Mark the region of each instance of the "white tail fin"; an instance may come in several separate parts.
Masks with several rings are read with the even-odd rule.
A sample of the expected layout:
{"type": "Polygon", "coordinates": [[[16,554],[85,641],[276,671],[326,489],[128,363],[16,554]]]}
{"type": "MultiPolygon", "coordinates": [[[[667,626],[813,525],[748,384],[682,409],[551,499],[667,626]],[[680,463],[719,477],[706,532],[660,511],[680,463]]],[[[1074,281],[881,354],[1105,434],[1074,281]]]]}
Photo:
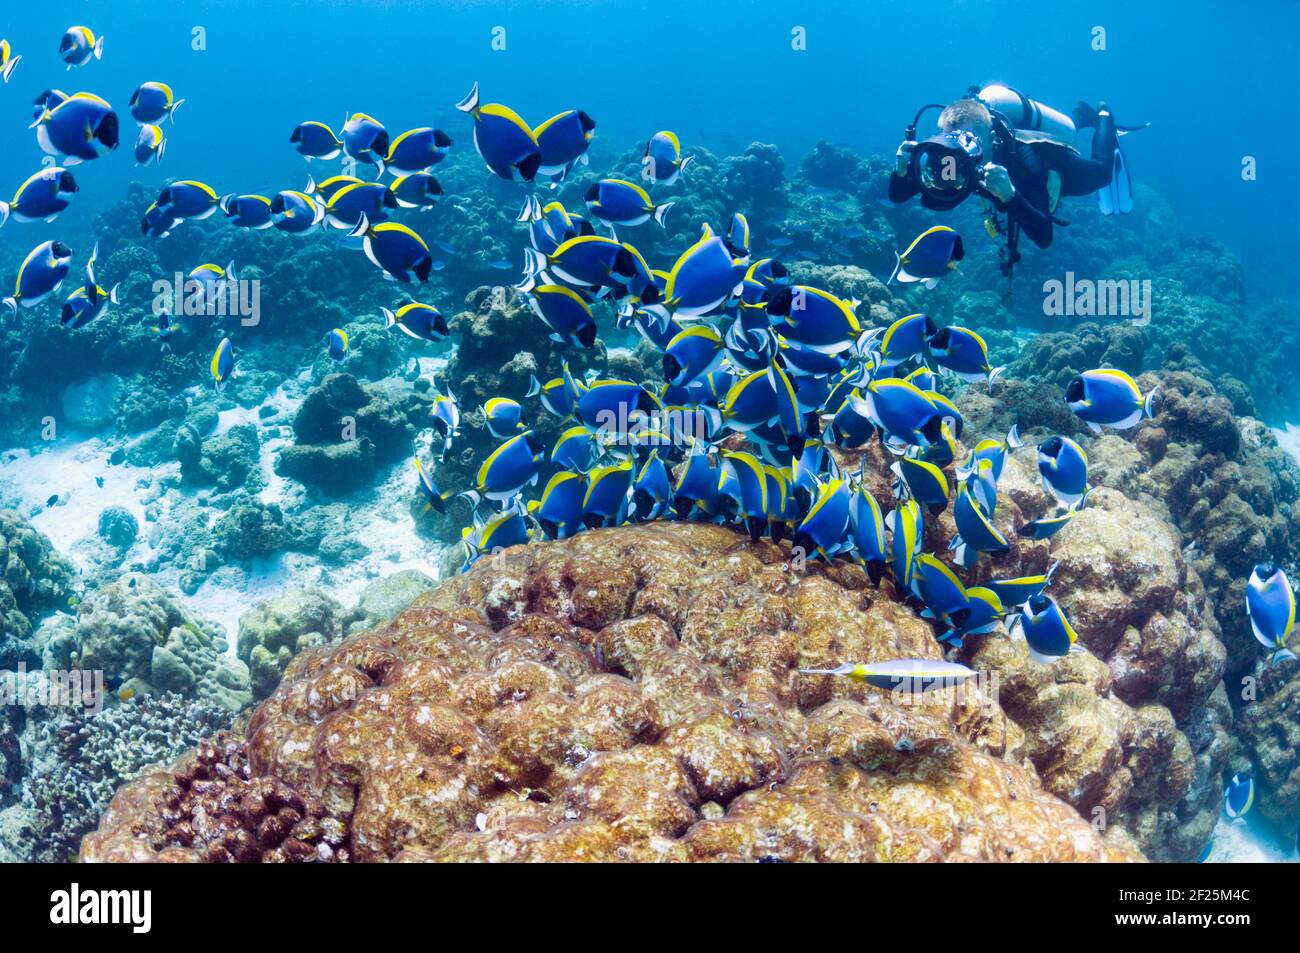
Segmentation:
{"type": "Polygon", "coordinates": [[[10,216],[10,204],[0,200],[0,226],[3,226],[10,216]]]}
{"type": "Polygon", "coordinates": [[[1002,375],[1006,371],[1006,366],[1000,366],[991,369],[988,373],[987,384],[988,388],[991,389],[996,379],[1002,375]]]}
{"type": "Polygon", "coordinates": [[[548,262],[546,255],[536,249],[528,248],[525,251],[525,259],[524,270],[527,277],[534,277],[540,273],[546,266],[548,262]]]}
{"type": "Polygon", "coordinates": [[[5,65],[2,73],[3,81],[8,83],[16,67],[23,57],[19,55],[11,58],[9,62],[5,65]]]}
{"type": "Polygon", "coordinates": [[[182,99],[176,100],[169,111],[168,118],[169,122],[174,123],[174,117],[176,113],[186,100],[183,97],[182,99]]]}
{"type": "Polygon", "coordinates": [[[525,396],[529,398],[536,396],[542,389],[541,384],[536,375],[530,375],[530,382],[528,390],[525,396]]]}
{"type": "Polygon", "coordinates": [[[674,206],[675,202],[668,202],[656,207],[654,214],[654,220],[662,227],[666,228],[666,219],[668,211],[674,206]]]}
{"type": "Polygon", "coordinates": [[[1143,407],[1143,415],[1148,418],[1153,418],[1155,415],[1155,406],[1154,399],[1159,389],[1156,385],[1146,396],[1143,407]]]}
{"type": "Polygon", "coordinates": [[[365,235],[369,229],[370,225],[366,216],[363,212],[359,218],[358,224],[349,232],[349,237],[361,237],[365,235]]]}
{"type": "Polygon", "coordinates": [[[114,304],[119,304],[119,293],[120,283],[113,285],[109,293],[109,301],[114,304]]]}
{"type": "Polygon", "coordinates": [[[102,59],[104,41],[104,37],[102,35],[97,38],[93,50],[94,58],[98,60],[102,59]]]}
{"type": "Polygon", "coordinates": [[[1015,450],[1021,447],[1025,444],[1019,434],[1018,428],[1018,424],[1013,424],[1006,436],[1005,441],[1009,449],[1015,450]]]}
{"type": "Polygon", "coordinates": [[[696,157],[693,155],[689,155],[681,158],[678,169],[679,173],[684,173],[688,167],[690,165],[694,162],[696,157]]]}
{"type": "Polygon", "coordinates": [[[456,108],[461,111],[469,113],[473,113],[478,107],[480,99],[479,86],[476,81],[468,95],[456,104],[456,108]]]}
{"type": "Polygon", "coordinates": [[[383,314],[385,322],[385,328],[392,328],[397,322],[395,313],[386,307],[381,307],[381,313],[383,314]]]}

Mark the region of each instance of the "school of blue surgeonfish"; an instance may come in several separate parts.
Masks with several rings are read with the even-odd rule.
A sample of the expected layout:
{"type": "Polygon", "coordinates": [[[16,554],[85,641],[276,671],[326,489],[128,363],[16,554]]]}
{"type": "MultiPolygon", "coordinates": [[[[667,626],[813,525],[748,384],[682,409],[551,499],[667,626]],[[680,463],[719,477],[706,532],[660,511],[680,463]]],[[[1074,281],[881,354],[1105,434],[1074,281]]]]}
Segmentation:
{"type": "MultiPolygon", "coordinates": [[[[589,529],[654,520],[697,520],[737,525],[755,539],[787,540],[808,559],[853,561],[877,587],[886,577],[935,624],[942,644],[954,648],[1003,624],[1023,636],[1034,659],[1047,664],[1081,649],[1077,632],[1047,589],[1053,572],[967,587],[961,574],[1014,545],[993,523],[1005,458],[1023,445],[1018,431],[980,441],[959,461],[963,414],[938,388],[939,374],[992,388],[1004,369],[992,366],[981,335],[963,326],[937,327],[925,313],[906,315],[886,328],[862,328],[857,302],[796,281],[779,259],[753,257],[749,221],[740,210],[717,232],[708,223],[672,263],[656,269],[618,230],[665,223],[675,204],[651,193],[677,181],[694,160],[671,130],[656,131],[645,144],[640,183],[608,176],[584,189],[582,210],[538,198],[538,183],[558,184],[587,162],[595,121],[581,109],[567,109],[534,127],[507,105],[483,102],[477,84],[457,106],[470,120],[473,147],[493,175],[523,184],[519,223],[529,239],[518,292],[551,339],[579,349],[595,346],[598,301],[613,305],[618,328],[636,331],[662,353],[663,382],[581,378],[569,371],[522,394],[566,425],[552,447],[544,445],[519,398],[497,394],[479,409],[498,446],[481,462],[472,486],[451,494],[416,456],[417,487],[428,508],[443,512],[454,494],[470,501],[474,518],[462,534],[470,563],[486,552],[540,538],[561,539],[589,529]],[[841,466],[843,452],[863,450],[875,438],[893,458],[892,499],[876,500],[864,477],[841,466]],[[924,551],[925,523],[951,507],[956,529],[947,557],[924,551]]],[[[357,111],[338,128],[310,119],[292,128],[288,142],[310,163],[345,160],[345,171],[273,195],[225,193],[192,179],[173,179],[142,213],[141,234],[161,239],[183,223],[221,213],[232,226],[297,234],[336,228],[391,281],[426,283],[436,264],[423,236],[389,216],[394,209],[430,209],[444,194],[431,170],[454,148],[451,135],[426,126],[391,137],[381,121],[357,111]],[[369,182],[350,173],[373,168],[369,182]]],[[[47,89],[34,99],[33,127],[40,149],[60,164],[37,170],[0,208],[0,222],[54,221],[79,191],[71,169],[119,147],[119,116],[100,95],[47,89]]],[[[1072,438],[1055,434],[1035,447],[1041,483],[1059,504],[1055,513],[1017,528],[1018,537],[1043,541],[1065,530],[1088,500],[1088,455],[1072,438]]],[[[1067,406],[1092,430],[1131,428],[1153,413],[1153,398],[1120,369],[1099,368],[1079,374],[1064,389],[1067,406]]],[[[1255,634],[1277,661],[1296,657],[1284,647],[1294,623],[1293,590],[1281,569],[1261,564],[1247,582],[1247,607],[1255,634]]],[[[964,251],[957,231],[936,225],[899,252],[891,282],[933,284],[955,271],[964,251]]],[[[138,164],[163,161],[168,124],[183,102],[165,82],[147,81],[134,90],[128,107],[141,132],[132,151],[138,164]]],[[[22,260],[7,308],[33,308],[59,291],[73,264],[73,250],[56,239],[37,246],[22,260]]],[[[897,659],[805,671],[869,682],[952,684],[975,673],[958,663],[897,659]]],[[[64,301],[59,321],[72,332],[98,319],[119,296],[96,281],[92,251],[81,284],[64,301]]],[[[433,304],[413,301],[382,313],[386,324],[423,343],[447,339],[448,322],[433,304]]],[[[431,412],[435,447],[445,461],[461,431],[461,410],[452,392],[435,388],[431,412]]],[[[103,57],[104,38],[77,25],[65,32],[58,51],[70,71],[103,57]]],[[[187,277],[211,297],[238,280],[233,264],[203,263],[187,277]]],[[[218,388],[236,373],[236,351],[224,336],[209,360],[209,377],[218,388]]],[[[336,327],[326,336],[325,353],[339,361],[349,352],[348,335],[336,327]]],[[[9,83],[21,58],[0,38],[0,79],[9,83]]],[[[162,314],[156,331],[165,350],[173,330],[172,315],[162,314]]]]}

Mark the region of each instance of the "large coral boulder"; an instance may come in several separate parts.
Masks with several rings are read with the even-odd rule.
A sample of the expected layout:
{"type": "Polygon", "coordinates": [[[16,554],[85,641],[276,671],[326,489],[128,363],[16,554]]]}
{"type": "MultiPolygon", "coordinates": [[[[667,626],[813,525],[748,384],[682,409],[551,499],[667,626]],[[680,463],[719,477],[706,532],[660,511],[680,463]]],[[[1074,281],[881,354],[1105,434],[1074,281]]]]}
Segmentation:
{"type": "Polygon", "coordinates": [[[256,710],[242,744],[226,739],[119,791],[98,830],[83,841],[82,859],[93,861],[237,859],[410,860],[1094,860],[1141,858],[1118,827],[1104,839],[1075,809],[1042,787],[1023,731],[1005,715],[987,683],[909,697],[835,678],[800,675],[798,669],[862,660],[940,655],[928,626],[849,566],[791,569],[787,547],[751,543],[727,528],[697,524],[655,524],[585,533],[571,540],[508,549],[432,590],[388,625],[295,656],[275,693],[256,710]]]}

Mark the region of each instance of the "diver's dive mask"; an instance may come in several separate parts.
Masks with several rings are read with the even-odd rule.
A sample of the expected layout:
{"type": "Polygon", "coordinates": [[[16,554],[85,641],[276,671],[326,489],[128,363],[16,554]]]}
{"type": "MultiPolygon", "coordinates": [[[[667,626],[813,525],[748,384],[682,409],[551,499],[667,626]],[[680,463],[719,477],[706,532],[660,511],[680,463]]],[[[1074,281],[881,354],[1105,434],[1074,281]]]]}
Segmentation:
{"type": "Polygon", "coordinates": [[[955,206],[979,185],[983,154],[980,138],[968,129],[938,135],[919,143],[913,151],[912,162],[916,180],[925,196],[932,201],[948,207],[955,206]]]}

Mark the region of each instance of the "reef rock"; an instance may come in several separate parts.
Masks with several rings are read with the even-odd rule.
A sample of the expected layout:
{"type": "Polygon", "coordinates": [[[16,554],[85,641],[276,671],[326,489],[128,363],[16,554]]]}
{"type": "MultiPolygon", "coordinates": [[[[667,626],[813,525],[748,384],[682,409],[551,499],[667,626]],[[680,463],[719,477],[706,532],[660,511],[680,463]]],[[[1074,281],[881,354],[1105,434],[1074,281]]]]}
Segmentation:
{"type": "Polygon", "coordinates": [[[105,682],[111,689],[127,683],[152,691],[172,691],[238,711],[251,701],[248,672],[244,664],[226,657],[227,643],[219,627],[190,614],[173,596],[142,574],[129,573],[95,591],[81,606],[73,640],[67,647],[69,658],[51,660],[60,666],[104,671],[105,682]]]}
{"type": "Polygon", "coordinates": [[[336,641],[343,635],[346,612],[338,602],[322,591],[310,589],[293,589],[274,599],[260,603],[240,618],[237,655],[248,665],[255,699],[264,698],[274,690],[290,660],[302,650],[336,641]]]}
{"type": "Polygon", "coordinates": [[[65,389],[62,399],[63,414],[67,422],[74,427],[91,431],[101,430],[116,419],[118,405],[123,397],[125,386],[121,377],[112,373],[97,374],[84,381],[70,385],[65,389]]]}
{"type": "Polygon", "coordinates": [[[663,524],[587,532],[569,540],[509,549],[440,584],[392,622],[334,645],[305,649],[289,663],[279,688],[255,711],[243,743],[221,740],[120,790],[81,852],[84,861],[285,860],[1076,860],[1141,859],[1119,831],[1103,839],[1073,808],[1041,787],[1024,731],[1006,716],[987,684],[910,697],[796,670],[853,660],[939,656],[931,631],[910,609],[869,588],[857,567],[814,565],[802,574],[787,564],[788,550],[711,524],[663,524]]]}

